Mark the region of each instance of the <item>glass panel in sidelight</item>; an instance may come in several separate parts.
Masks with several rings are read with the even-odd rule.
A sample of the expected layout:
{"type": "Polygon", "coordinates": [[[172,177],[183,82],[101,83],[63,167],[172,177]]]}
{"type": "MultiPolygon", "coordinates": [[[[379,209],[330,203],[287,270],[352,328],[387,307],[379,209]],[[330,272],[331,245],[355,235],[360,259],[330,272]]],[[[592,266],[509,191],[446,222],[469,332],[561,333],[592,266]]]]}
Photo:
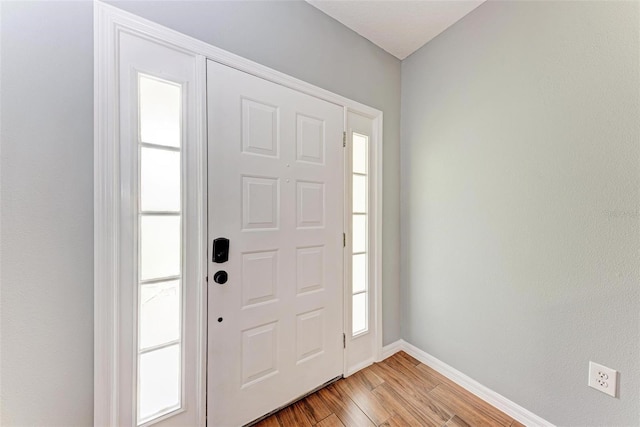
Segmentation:
{"type": "Polygon", "coordinates": [[[367,249],[367,232],[366,234],[367,226],[367,215],[357,214],[353,216],[352,228],[353,226],[352,235],[352,247],[353,253],[365,252],[367,249]]]}
{"type": "Polygon", "coordinates": [[[142,284],[140,292],[140,328],[139,347],[141,350],[175,341],[180,338],[181,320],[181,315],[180,304],[181,300],[180,289],[180,281],[175,280],[164,282],[142,284]]]}
{"type": "Polygon", "coordinates": [[[181,157],[180,152],[170,151],[161,149],[141,147],[141,165],[140,169],[141,178],[140,189],[141,211],[145,212],[152,211],[177,212],[181,210],[181,167],[180,163],[181,157]]]}
{"type": "Polygon", "coordinates": [[[140,248],[141,252],[140,261],[140,274],[141,280],[157,279],[179,275],[181,270],[181,218],[177,215],[142,215],[140,222],[140,248]]]}
{"type": "Polygon", "coordinates": [[[143,75],[139,76],[139,99],[140,133],[141,142],[172,147],[181,147],[181,87],[177,84],[143,75]]]}
{"type": "Polygon", "coordinates": [[[368,152],[368,137],[354,133],[353,136],[353,173],[367,174],[368,152]]]}
{"type": "Polygon", "coordinates": [[[140,355],[139,370],[139,401],[138,424],[141,424],[150,419],[155,418],[179,408],[181,403],[181,376],[180,345],[176,344],[140,355]]]}
{"type": "Polygon", "coordinates": [[[367,177],[360,175],[353,175],[352,185],[353,191],[352,198],[353,196],[353,213],[367,213],[367,177]]]}
{"type": "Polygon", "coordinates": [[[366,306],[367,300],[367,293],[361,293],[353,296],[352,315],[352,331],[353,335],[363,332],[367,330],[367,310],[366,306]]]}
{"type": "Polygon", "coordinates": [[[367,256],[366,252],[361,254],[353,255],[352,264],[352,293],[356,293],[361,292],[367,290],[367,273],[366,269],[367,263],[367,256]]]}

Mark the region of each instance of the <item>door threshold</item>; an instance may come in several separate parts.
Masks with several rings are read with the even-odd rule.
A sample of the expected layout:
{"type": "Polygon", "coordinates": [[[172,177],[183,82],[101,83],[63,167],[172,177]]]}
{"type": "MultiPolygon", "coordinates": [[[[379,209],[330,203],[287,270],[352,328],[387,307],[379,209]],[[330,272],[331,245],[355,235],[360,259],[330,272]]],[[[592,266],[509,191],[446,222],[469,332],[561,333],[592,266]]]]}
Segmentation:
{"type": "Polygon", "coordinates": [[[250,427],[255,425],[275,414],[281,410],[293,404],[322,389],[334,383],[343,378],[343,374],[330,380],[308,392],[300,396],[272,411],[251,422],[244,425],[243,427],[250,427]]]}

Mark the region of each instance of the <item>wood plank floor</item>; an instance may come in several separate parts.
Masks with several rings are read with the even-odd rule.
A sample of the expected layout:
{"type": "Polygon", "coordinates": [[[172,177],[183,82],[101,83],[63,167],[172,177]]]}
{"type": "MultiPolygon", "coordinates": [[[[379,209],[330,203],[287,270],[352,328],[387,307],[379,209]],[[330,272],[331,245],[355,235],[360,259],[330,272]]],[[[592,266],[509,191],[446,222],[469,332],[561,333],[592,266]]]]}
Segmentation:
{"type": "Polygon", "coordinates": [[[456,427],[485,426],[522,427],[519,423],[404,352],[399,352],[386,359],[318,391],[258,423],[256,427],[287,427],[294,426],[313,427],[356,427],[379,426],[387,427],[416,426],[456,427]]]}

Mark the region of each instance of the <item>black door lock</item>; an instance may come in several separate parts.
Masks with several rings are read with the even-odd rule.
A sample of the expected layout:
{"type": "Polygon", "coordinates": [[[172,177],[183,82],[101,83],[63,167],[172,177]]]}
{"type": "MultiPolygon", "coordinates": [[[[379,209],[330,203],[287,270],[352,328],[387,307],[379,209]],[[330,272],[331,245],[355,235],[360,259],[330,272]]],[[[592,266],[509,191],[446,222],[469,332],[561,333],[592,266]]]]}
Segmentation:
{"type": "Polygon", "coordinates": [[[224,284],[226,283],[228,279],[228,275],[226,271],[217,271],[214,275],[214,281],[219,284],[224,284]]]}
{"type": "Polygon", "coordinates": [[[212,262],[217,263],[223,263],[228,261],[229,249],[229,239],[221,237],[214,239],[213,243],[212,256],[212,262]]]}

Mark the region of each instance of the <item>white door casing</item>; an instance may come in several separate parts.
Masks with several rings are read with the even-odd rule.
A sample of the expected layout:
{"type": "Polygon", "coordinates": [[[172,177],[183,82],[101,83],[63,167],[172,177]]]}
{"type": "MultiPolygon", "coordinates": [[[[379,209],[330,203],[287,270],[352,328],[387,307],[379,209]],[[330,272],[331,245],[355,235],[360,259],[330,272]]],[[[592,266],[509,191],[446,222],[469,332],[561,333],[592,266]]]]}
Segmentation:
{"type": "Polygon", "coordinates": [[[239,426],[259,417],[342,374],[343,358],[342,285],[343,235],[343,108],[330,103],[214,62],[207,61],[209,186],[209,241],[222,236],[230,240],[229,261],[220,264],[209,261],[209,345],[208,420],[214,426],[239,426]],[[215,271],[228,272],[228,282],[218,285],[212,279],[215,271]]]}
{"type": "MultiPolygon", "coordinates": [[[[95,128],[94,158],[95,272],[94,279],[95,329],[94,426],[130,425],[134,423],[135,389],[131,375],[136,356],[134,350],[135,329],[133,308],[134,275],[122,261],[132,250],[131,236],[126,230],[132,230],[135,214],[131,204],[136,198],[133,182],[127,181],[137,172],[130,169],[135,159],[127,159],[123,151],[136,150],[122,139],[121,109],[127,100],[120,92],[120,46],[123,36],[131,36],[156,46],[150,50],[142,49],[148,59],[164,49],[194,61],[194,72],[185,87],[190,94],[185,105],[185,125],[190,139],[185,152],[183,192],[187,200],[183,214],[188,228],[182,231],[191,237],[184,249],[188,254],[188,267],[184,270],[185,280],[196,280],[185,296],[185,312],[189,313],[184,325],[186,349],[194,358],[183,362],[195,371],[184,399],[184,409],[195,414],[187,424],[204,426],[206,422],[205,389],[206,385],[207,287],[204,282],[207,271],[207,251],[211,249],[207,236],[206,199],[207,178],[205,84],[206,77],[205,58],[343,107],[373,120],[372,169],[375,173],[372,184],[375,189],[375,203],[371,208],[377,219],[370,231],[375,234],[371,256],[373,281],[377,297],[373,307],[375,314],[374,360],[380,358],[382,346],[381,327],[381,286],[382,112],[286,75],[99,1],[94,1],[95,21],[95,96],[94,100],[95,128]]],[[[350,346],[346,346],[344,375],[365,366],[348,366],[350,346]]],[[[160,54],[154,61],[164,70],[170,63],[162,63],[160,54]]],[[[152,68],[146,68],[148,74],[155,75],[152,68]]]]}

